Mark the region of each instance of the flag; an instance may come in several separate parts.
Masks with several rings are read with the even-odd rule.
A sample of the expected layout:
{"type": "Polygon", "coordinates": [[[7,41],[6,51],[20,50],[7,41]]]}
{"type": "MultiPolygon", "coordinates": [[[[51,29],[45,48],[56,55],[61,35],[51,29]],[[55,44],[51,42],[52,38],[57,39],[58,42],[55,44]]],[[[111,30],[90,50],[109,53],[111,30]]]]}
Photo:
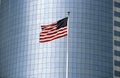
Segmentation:
{"type": "Polygon", "coordinates": [[[67,26],[68,17],[66,17],[54,23],[47,25],[45,25],[41,26],[42,31],[41,31],[40,35],[39,42],[43,43],[44,42],[48,42],[62,37],[67,36],[67,29],[68,31],[67,26]]]}

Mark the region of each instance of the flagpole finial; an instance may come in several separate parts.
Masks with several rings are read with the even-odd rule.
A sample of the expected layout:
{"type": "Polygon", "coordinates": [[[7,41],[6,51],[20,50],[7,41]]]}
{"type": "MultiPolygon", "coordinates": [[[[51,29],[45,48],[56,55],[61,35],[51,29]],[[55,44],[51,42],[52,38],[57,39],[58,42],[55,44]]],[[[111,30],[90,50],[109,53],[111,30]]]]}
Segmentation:
{"type": "Polygon", "coordinates": [[[69,16],[70,14],[69,10],[68,12],[67,12],[69,16]]]}

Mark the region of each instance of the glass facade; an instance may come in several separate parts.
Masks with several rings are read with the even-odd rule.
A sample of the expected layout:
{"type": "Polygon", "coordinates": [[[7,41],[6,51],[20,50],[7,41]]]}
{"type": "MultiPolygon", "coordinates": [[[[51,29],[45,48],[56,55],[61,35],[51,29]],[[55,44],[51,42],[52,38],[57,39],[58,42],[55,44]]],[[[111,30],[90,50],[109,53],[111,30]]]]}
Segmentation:
{"type": "Polygon", "coordinates": [[[114,71],[114,78],[120,78],[120,48],[119,50],[120,46],[120,0],[114,0],[114,9],[113,7],[114,11],[114,21],[113,19],[114,23],[114,65],[113,63],[114,71]]]}
{"type": "Polygon", "coordinates": [[[66,74],[66,53],[67,49],[66,45],[67,45],[66,41],[67,37],[60,38],[56,40],[50,42],[44,43],[39,43],[39,33],[41,32],[41,28],[40,26],[45,24],[49,24],[61,19],[67,16],[67,12],[70,11],[69,34],[69,49],[68,47],[69,53],[69,78],[112,78],[113,76],[113,54],[112,50],[113,44],[113,25],[112,21],[113,17],[112,15],[113,7],[113,1],[111,0],[1,0],[0,11],[0,65],[0,78],[65,78],[66,74]]]}

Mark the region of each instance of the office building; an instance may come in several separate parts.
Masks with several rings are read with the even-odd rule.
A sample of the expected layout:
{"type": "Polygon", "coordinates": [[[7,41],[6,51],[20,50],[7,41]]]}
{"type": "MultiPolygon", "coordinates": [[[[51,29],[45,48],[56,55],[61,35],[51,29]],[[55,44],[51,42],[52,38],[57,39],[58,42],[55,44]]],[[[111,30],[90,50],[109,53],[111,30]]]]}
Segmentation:
{"type": "Polygon", "coordinates": [[[66,41],[67,37],[60,38],[50,42],[44,43],[39,43],[39,35],[41,31],[41,25],[49,24],[57,21],[67,16],[67,12],[70,11],[69,24],[69,48],[68,46],[69,54],[69,68],[68,70],[69,78],[113,78],[113,0],[1,0],[0,11],[0,78],[65,78],[66,76],[66,52],[67,50],[66,45],[67,45],[66,41]]]}
{"type": "Polygon", "coordinates": [[[114,75],[114,78],[120,78],[120,0],[114,0],[114,21],[113,19],[114,23],[114,65],[113,63],[114,69],[114,73],[113,71],[114,75]]]}

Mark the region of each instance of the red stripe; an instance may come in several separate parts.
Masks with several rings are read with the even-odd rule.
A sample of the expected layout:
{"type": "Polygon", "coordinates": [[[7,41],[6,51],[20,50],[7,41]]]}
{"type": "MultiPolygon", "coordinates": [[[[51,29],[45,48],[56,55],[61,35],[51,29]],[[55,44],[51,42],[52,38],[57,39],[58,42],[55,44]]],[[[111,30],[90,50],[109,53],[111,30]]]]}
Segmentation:
{"type": "Polygon", "coordinates": [[[46,25],[42,25],[41,28],[43,29],[49,27],[53,27],[57,26],[57,23],[53,23],[53,24],[46,25]]]}
{"type": "Polygon", "coordinates": [[[49,40],[53,39],[62,35],[67,34],[67,32],[64,32],[64,33],[57,35],[53,36],[49,38],[45,38],[49,36],[47,36],[42,39],[42,37],[40,40],[49,40]]]}
{"type": "Polygon", "coordinates": [[[49,31],[47,35],[55,34],[55,33],[65,30],[66,30],[68,29],[64,27],[63,29],[59,29],[55,31],[50,32],[49,31]]]}
{"type": "Polygon", "coordinates": [[[44,41],[40,40],[40,42],[47,42],[57,39],[68,35],[66,34],[59,36],[49,40],[42,40],[44,41]]]}
{"type": "Polygon", "coordinates": [[[50,36],[58,34],[63,32],[67,32],[67,29],[64,29],[64,30],[57,32],[53,34],[48,34],[46,33],[42,34],[44,33],[40,34],[40,37],[50,36]]]}
{"type": "Polygon", "coordinates": [[[39,42],[43,43],[44,42],[48,42],[62,37],[67,36],[67,26],[65,27],[63,27],[59,29],[57,29],[57,21],[56,23],[48,24],[50,25],[45,25],[41,26],[42,30],[42,32],[40,34],[39,42]]]}
{"type": "Polygon", "coordinates": [[[58,33],[53,35],[41,36],[40,39],[45,39],[54,37],[61,34],[67,33],[67,31],[63,31],[65,32],[58,33]]]}
{"type": "Polygon", "coordinates": [[[43,29],[43,31],[52,31],[56,30],[57,27],[54,27],[52,28],[47,29],[49,28],[46,29],[43,29]]]}
{"type": "Polygon", "coordinates": [[[67,28],[59,30],[57,30],[57,31],[52,33],[52,34],[48,32],[42,32],[40,33],[40,37],[45,36],[49,36],[59,33],[66,31],[67,31],[67,28]]]}
{"type": "Polygon", "coordinates": [[[50,26],[46,27],[43,27],[42,30],[48,30],[56,28],[56,26],[50,26]]]}
{"type": "Polygon", "coordinates": [[[45,35],[49,32],[47,31],[43,31],[45,32],[42,32],[41,31],[40,36],[45,35]]]}
{"type": "Polygon", "coordinates": [[[65,27],[58,29],[54,29],[50,31],[46,32],[43,32],[43,31],[39,34],[42,35],[49,35],[54,34],[60,31],[67,30],[67,27],[65,27]]]}

